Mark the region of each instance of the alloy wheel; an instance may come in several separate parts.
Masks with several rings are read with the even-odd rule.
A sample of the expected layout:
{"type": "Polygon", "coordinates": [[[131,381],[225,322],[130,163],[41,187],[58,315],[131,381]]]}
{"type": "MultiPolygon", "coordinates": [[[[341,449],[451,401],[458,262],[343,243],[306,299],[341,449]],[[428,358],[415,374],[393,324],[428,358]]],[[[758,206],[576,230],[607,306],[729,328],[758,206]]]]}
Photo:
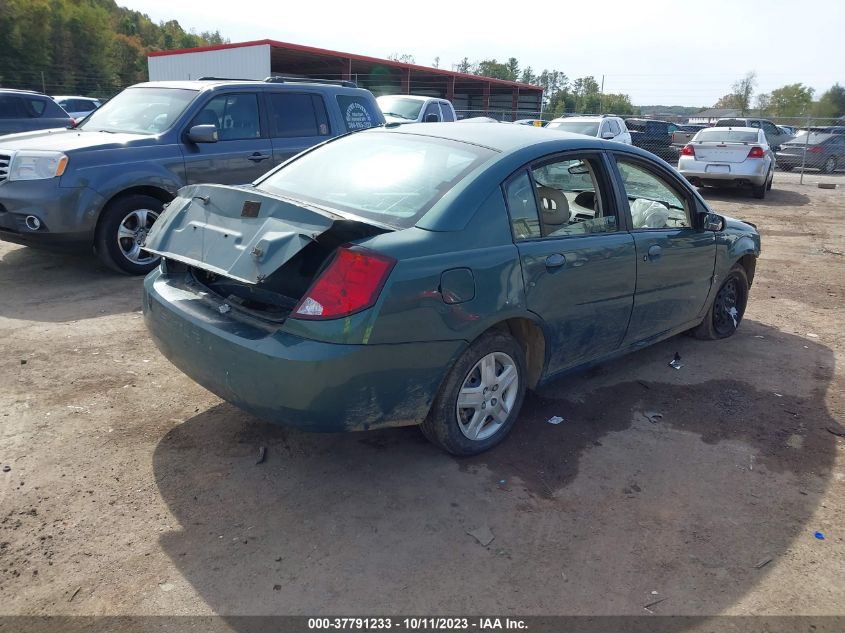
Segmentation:
{"type": "Polygon", "coordinates": [[[505,352],[491,352],[480,359],[468,373],[463,382],[457,398],[456,411],[458,425],[464,436],[471,440],[482,441],[494,435],[506,422],[519,393],[519,373],[517,363],[505,352]]]}
{"type": "Polygon", "coordinates": [[[158,257],[143,250],[142,245],[151,227],[158,217],[158,212],[148,209],[137,209],[128,212],[119,225],[116,239],[123,256],[132,263],[140,265],[147,265],[158,257]]]}

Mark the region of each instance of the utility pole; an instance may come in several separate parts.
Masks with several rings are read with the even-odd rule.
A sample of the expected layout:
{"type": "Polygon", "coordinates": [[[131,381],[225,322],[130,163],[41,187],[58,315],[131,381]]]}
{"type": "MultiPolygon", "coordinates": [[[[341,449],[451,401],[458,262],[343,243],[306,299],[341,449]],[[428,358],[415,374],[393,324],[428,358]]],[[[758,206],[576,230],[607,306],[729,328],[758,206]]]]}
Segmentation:
{"type": "Polygon", "coordinates": [[[44,72],[42,71],[39,73],[41,74],[42,86],[42,93],[46,94],[46,86],[44,72]]]}

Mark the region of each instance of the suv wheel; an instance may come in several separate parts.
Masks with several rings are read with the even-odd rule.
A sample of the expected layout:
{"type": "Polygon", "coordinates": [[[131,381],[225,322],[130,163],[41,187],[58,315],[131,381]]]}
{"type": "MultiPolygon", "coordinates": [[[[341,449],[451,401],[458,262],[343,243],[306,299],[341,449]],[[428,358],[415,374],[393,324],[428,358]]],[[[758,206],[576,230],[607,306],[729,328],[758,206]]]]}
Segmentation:
{"type": "Polygon", "coordinates": [[[143,250],[141,246],[150,228],[162,212],[164,203],[152,196],[136,194],[120,198],[112,202],[104,211],[97,231],[96,248],[98,255],[104,264],[119,272],[136,275],[148,273],[158,265],[160,258],[143,250]]]}

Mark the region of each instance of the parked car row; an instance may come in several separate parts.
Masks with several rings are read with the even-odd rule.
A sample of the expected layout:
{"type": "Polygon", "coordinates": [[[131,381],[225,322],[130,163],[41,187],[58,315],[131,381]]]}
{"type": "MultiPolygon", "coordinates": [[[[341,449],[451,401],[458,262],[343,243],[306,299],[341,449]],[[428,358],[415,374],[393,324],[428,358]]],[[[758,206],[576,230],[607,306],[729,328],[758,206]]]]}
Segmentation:
{"type": "Polygon", "coordinates": [[[60,96],[50,97],[33,91],[5,89],[0,89],[0,135],[52,128],[65,128],[73,125],[102,105],[100,100],[86,97],[60,96]]]}
{"type": "Polygon", "coordinates": [[[147,327],[162,353],[195,380],[223,398],[269,421],[315,430],[357,430],[417,424],[436,445],[461,456],[483,452],[501,441],[515,424],[525,393],[571,369],[631,351],[687,330],[704,339],[732,336],[742,319],[761,246],[754,226],[715,214],[688,181],[654,155],[627,144],[531,126],[436,123],[387,125],[373,94],[349,84],[294,80],[232,81],[210,80],[148,83],[130,87],[87,117],[78,127],[0,137],[0,238],[30,245],[92,244],[106,263],[127,273],[147,273],[142,304],[147,327]]]}

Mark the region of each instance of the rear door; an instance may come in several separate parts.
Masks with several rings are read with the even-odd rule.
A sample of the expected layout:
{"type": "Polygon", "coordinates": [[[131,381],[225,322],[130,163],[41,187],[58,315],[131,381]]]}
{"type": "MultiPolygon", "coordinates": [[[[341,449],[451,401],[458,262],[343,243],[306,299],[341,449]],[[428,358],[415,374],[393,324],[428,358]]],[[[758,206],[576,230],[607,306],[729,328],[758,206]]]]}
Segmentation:
{"type": "Polygon", "coordinates": [[[633,239],[620,222],[616,201],[609,186],[605,156],[599,152],[574,152],[552,156],[516,173],[504,186],[514,238],[519,252],[528,308],[543,320],[549,340],[548,372],[552,373],[612,353],[622,343],[632,308],[636,276],[636,254],[633,239]]]}
{"type": "Polygon", "coordinates": [[[300,152],[329,138],[332,134],[325,103],[322,94],[305,91],[301,92],[279,91],[265,94],[273,151],[273,165],[278,165],[300,152]]]}
{"type": "Polygon", "coordinates": [[[254,180],[272,167],[273,148],[267,129],[266,118],[261,116],[260,95],[254,92],[223,93],[211,97],[187,127],[185,133],[194,125],[214,124],[218,131],[218,141],[214,143],[193,143],[184,138],[182,148],[185,159],[187,184],[210,182],[225,184],[245,184],[254,180]]]}
{"type": "Polygon", "coordinates": [[[630,155],[614,153],[619,182],[624,199],[628,201],[628,218],[636,248],[636,291],[633,310],[624,345],[644,342],[695,321],[702,315],[712,282],[716,254],[715,233],[694,228],[695,201],[691,194],[673,175],[656,164],[630,155]]]}

